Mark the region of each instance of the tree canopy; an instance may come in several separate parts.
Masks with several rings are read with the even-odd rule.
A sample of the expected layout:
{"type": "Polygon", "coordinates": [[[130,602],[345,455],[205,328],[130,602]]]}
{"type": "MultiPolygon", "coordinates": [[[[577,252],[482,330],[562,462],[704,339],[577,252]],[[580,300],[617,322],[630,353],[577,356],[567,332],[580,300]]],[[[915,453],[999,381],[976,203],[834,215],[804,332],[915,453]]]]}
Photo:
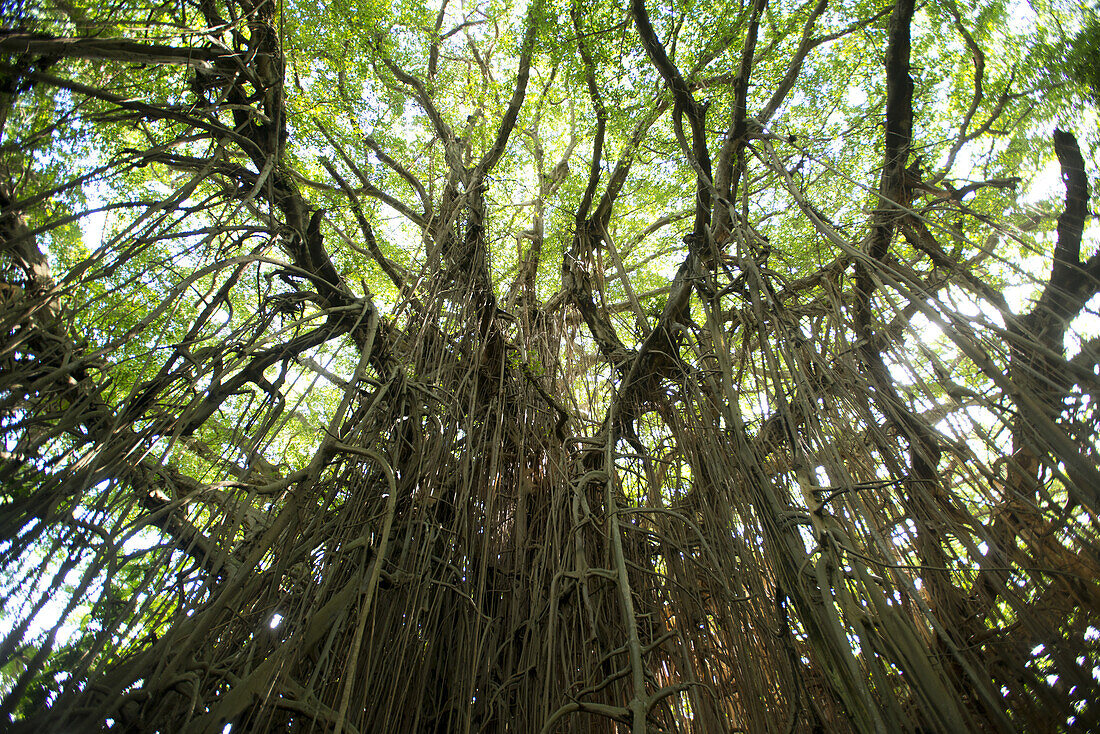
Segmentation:
{"type": "Polygon", "coordinates": [[[0,721],[17,731],[224,732],[1031,732],[1100,728],[1100,313],[1100,237],[1090,200],[1099,144],[1096,10],[1058,0],[810,0],[806,2],[653,0],[339,0],[319,5],[291,0],[48,0],[0,5],[0,721]]]}

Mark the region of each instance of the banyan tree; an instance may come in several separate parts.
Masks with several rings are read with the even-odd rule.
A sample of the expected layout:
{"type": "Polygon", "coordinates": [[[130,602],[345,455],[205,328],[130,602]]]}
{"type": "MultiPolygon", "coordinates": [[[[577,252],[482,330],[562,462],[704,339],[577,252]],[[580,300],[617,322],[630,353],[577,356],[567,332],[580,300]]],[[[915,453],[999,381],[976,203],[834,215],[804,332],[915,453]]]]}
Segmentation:
{"type": "Polygon", "coordinates": [[[392,0],[278,0],[8,0],[0,10],[0,729],[34,732],[929,732],[1085,731],[1100,726],[1099,240],[1089,181],[1097,175],[1100,21],[1085,5],[1016,0],[728,0],[392,0]]]}

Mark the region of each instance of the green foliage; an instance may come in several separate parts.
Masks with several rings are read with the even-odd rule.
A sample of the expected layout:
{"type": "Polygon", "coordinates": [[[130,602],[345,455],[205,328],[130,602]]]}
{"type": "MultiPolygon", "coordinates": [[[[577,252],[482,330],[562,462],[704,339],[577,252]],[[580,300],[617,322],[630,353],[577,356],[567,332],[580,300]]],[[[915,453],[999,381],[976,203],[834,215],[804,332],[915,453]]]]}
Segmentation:
{"type": "MultiPolygon", "coordinates": [[[[246,2],[80,2],[26,9],[25,28],[70,42],[0,61],[0,189],[11,200],[0,258],[1,564],[5,598],[21,601],[0,620],[0,703],[14,720],[111,710],[121,726],[219,730],[223,725],[374,730],[547,729],[551,713],[658,721],[668,730],[784,729],[1021,728],[1054,710],[1096,717],[1087,680],[1055,689],[1045,676],[1083,671],[1097,544],[1085,469],[1096,463],[1094,361],[1057,359],[1084,327],[1046,322],[1064,187],[1037,207],[1020,196],[1051,159],[1050,128],[1078,129],[1090,177],[1095,171],[1100,23],[1074,4],[936,0],[917,6],[911,26],[912,138],[897,189],[884,174],[885,118],[899,79],[884,71],[894,6],[866,0],[759,5],[678,0],[646,6],[659,43],[685,81],[692,105],[675,98],[639,36],[635,5],[618,0],[246,2]],[[60,605],[75,599],[55,641],[31,626],[33,589],[44,579],[60,605]],[[1057,651],[1030,657],[1010,637],[1025,634],[1057,651]],[[155,58],[131,61],[110,51],[123,40],[155,58]],[[520,109],[513,109],[525,50],[529,76],[520,109]],[[93,681],[129,679],[105,701],[93,681]],[[704,140],[692,140],[691,115],[705,110],[704,140]],[[501,158],[485,171],[478,166],[500,141],[501,158]],[[48,266],[48,278],[27,265],[36,252],[48,266]],[[709,177],[693,151],[707,147],[709,177]],[[1082,599],[1080,612],[1050,600],[1082,599]]],[[[1080,259],[1096,240],[1090,219],[1080,259]]]]}
{"type": "Polygon", "coordinates": [[[1061,65],[1067,76],[1082,87],[1095,103],[1100,104],[1100,66],[1095,62],[1100,54],[1100,20],[1094,12],[1088,14],[1083,23],[1083,28],[1074,35],[1066,44],[1064,59],[1060,59],[1061,65]]]}

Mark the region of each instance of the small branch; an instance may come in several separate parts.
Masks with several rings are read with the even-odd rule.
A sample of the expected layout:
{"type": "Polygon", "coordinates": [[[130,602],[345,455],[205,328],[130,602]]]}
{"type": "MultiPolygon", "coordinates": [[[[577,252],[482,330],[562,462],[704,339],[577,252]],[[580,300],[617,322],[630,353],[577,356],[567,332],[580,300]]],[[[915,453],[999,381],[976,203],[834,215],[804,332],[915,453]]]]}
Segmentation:
{"type": "Polygon", "coordinates": [[[690,150],[684,150],[697,174],[695,218],[693,232],[696,244],[703,241],[705,231],[710,223],[712,180],[711,162],[707,144],[705,124],[705,106],[697,103],[688,84],[667,54],[652,26],[644,0],[631,0],[631,11],[643,46],[648,56],[672,92],[675,105],[674,126],[680,136],[680,116],[686,114],[691,130],[690,150]]]}
{"type": "Polygon", "coordinates": [[[212,70],[217,62],[231,61],[243,69],[243,57],[239,54],[208,47],[177,47],[165,45],[140,43],[123,39],[99,38],[55,37],[47,34],[31,33],[0,29],[0,53],[13,55],[27,54],[52,58],[68,58],[95,61],[118,61],[130,64],[173,65],[183,65],[212,70]]]}
{"type": "Polygon", "coordinates": [[[477,166],[475,180],[485,175],[499,160],[503,154],[507,142],[514,127],[524,100],[530,72],[530,64],[537,33],[538,18],[543,6],[542,0],[536,0],[530,4],[526,22],[527,26],[522,46],[516,83],[512,96],[492,147],[486,152],[477,166]]]}

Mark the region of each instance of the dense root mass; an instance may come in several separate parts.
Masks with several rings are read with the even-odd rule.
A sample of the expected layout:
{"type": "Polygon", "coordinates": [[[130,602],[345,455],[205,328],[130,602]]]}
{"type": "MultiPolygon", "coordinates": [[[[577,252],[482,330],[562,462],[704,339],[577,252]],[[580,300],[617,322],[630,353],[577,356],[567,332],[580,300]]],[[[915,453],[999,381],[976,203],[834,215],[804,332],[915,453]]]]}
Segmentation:
{"type": "Polygon", "coordinates": [[[5,21],[0,33],[0,641],[0,720],[17,731],[230,732],[1037,732],[1100,727],[1100,525],[1095,304],[1100,272],[1083,141],[1059,129],[1051,140],[1065,189],[1053,212],[1018,208],[1014,159],[980,153],[994,134],[1036,146],[1041,123],[1012,70],[990,58],[997,34],[950,3],[771,9],[763,0],[725,9],[685,8],[658,18],[643,0],[391,9],[351,3],[325,12],[249,0],[171,5],[48,6],[5,21]],[[940,107],[910,58],[919,51],[948,62],[928,37],[967,49],[969,70],[951,81],[952,104],[940,107]],[[864,104],[847,90],[856,72],[869,74],[864,104]],[[805,105],[833,103],[826,121],[805,105]]]}

